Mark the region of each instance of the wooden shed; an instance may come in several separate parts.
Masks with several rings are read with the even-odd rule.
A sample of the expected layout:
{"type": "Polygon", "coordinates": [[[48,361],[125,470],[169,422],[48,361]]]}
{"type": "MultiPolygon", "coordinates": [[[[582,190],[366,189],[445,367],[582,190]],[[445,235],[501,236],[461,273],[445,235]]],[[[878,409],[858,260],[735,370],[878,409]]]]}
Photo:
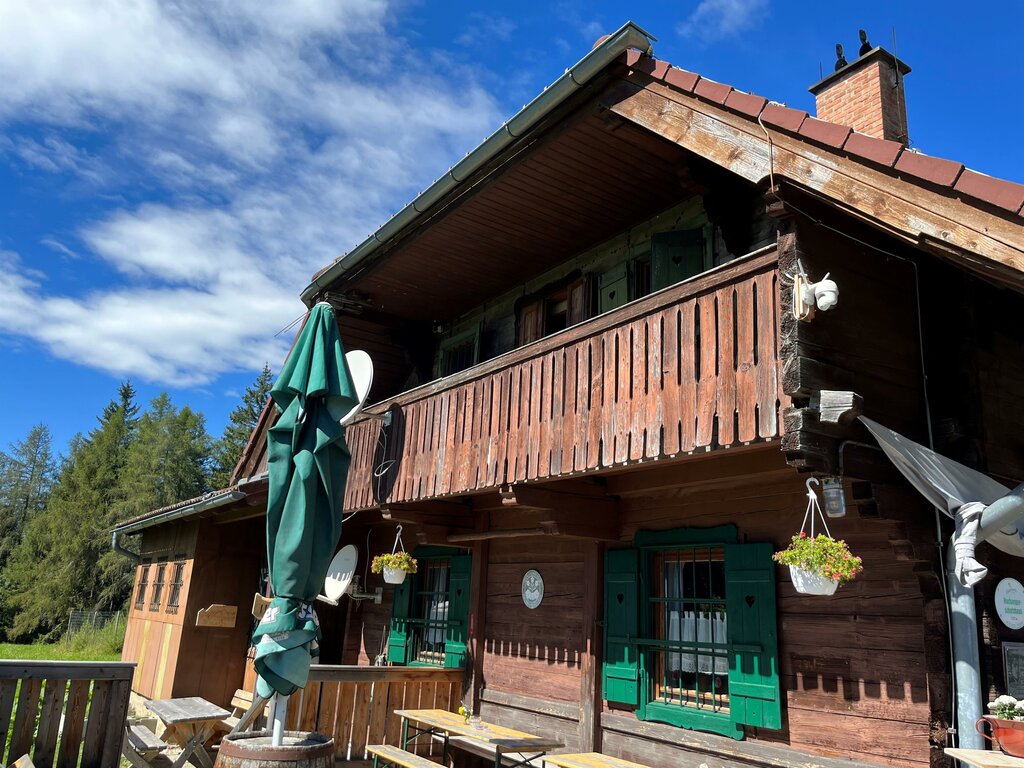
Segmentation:
{"type": "MultiPolygon", "coordinates": [[[[569,751],[596,751],[657,766],[750,765],[942,765],[954,716],[943,549],[953,530],[899,475],[855,417],[858,412],[1012,486],[1024,480],[1021,446],[1024,315],[1024,187],[906,149],[886,120],[876,136],[805,115],[650,57],[646,36],[629,24],[606,40],[377,233],[316,275],[302,298],[334,304],[346,347],[368,350],[377,366],[368,414],[346,432],[352,455],[341,542],[358,546],[363,585],[379,584],[362,568],[372,555],[391,549],[397,523],[421,570],[377,603],[349,601],[329,610],[323,648],[341,663],[460,666],[467,671],[467,703],[492,721],[560,737],[569,751]],[[840,479],[848,512],[831,527],[863,560],[865,573],[831,597],[801,596],[771,556],[800,529],[810,476],[840,479]],[[839,287],[838,304],[798,320],[792,277],[822,278],[827,272],[839,287]],[[822,396],[855,392],[841,418],[823,412],[822,396]]],[[[205,591],[189,592],[188,611],[214,601],[246,607],[261,569],[245,538],[257,536],[256,521],[227,503],[186,524],[146,524],[137,595],[125,659],[200,657],[202,646],[185,647],[173,614],[160,622],[147,607],[155,577],[145,558],[184,562],[185,580],[207,564],[217,576],[205,591]]],[[[981,545],[990,573],[977,591],[986,694],[1006,690],[1000,645],[1024,639],[992,616],[995,581],[1020,569],[1020,561],[981,545]]],[[[182,667],[140,664],[139,691],[199,691],[182,667]]],[[[235,475],[242,488],[266,471],[261,437],[275,416],[268,409],[235,475]]],[[[850,64],[850,76],[870,66],[904,73],[905,66],[882,50],[850,64]]],[[[242,619],[222,637],[244,659],[242,619]]],[[[853,81],[844,75],[821,86],[832,99],[853,81]]],[[[242,667],[231,666],[222,689],[242,684],[242,667]]]]}

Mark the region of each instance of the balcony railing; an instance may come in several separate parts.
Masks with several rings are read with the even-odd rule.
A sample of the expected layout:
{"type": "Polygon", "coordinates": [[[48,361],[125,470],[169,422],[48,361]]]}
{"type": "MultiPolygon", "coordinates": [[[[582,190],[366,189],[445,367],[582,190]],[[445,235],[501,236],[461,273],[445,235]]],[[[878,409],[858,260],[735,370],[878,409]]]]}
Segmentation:
{"type": "Polygon", "coordinates": [[[555,477],[778,437],[781,394],[778,365],[778,293],[775,248],[729,264],[454,375],[411,390],[368,411],[379,413],[397,404],[395,424],[382,435],[380,420],[361,420],[348,429],[347,438],[352,457],[344,507],[350,510],[374,506],[373,483],[390,491],[385,501],[400,503],[483,490],[511,483],[555,477]]]}

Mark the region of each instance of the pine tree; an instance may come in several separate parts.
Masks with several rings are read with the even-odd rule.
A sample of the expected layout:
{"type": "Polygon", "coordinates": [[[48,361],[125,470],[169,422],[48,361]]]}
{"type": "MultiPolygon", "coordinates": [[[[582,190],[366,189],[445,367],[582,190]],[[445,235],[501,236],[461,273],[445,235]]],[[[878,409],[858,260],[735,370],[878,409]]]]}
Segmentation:
{"type": "Polygon", "coordinates": [[[213,488],[224,488],[230,484],[231,476],[254,429],[264,408],[273,383],[273,377],[269,364],[265,364],[263,369],[254,382],[243,392],[241,404],[231,411],[223,435],[214,448],[212,482],[213,488]]]}
{"type": "Polygon", "coordinates": [[[131,385],[126,382],[121,388],[117,399],[104,408],[97,427],[87,437],[74,440],[44,512],[29,518],[23,536],[2,573],[3,603],[15,612],[9,634],[15,637],[31,637],[52,633],[61,626],[70,609],[99,607],[102,587],[98,563],[110,546],[111,511],[118,500],[119,480],[134,433],[138,410],[131,385]]]}

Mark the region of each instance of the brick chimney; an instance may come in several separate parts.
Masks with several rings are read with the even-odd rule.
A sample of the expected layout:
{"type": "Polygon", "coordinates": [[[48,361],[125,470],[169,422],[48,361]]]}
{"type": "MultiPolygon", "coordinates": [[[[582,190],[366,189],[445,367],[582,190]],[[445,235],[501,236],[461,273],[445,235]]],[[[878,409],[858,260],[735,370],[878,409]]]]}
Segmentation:
{"type": "Polygon", "coordinates": [[[902,77],[911,71],[910,67],[882,48],[875,47],[812,86],[809,90],[816,98],[816,115],[819,119],[851,127],[855,130],[873,137],[908,143],[906,108],[902,77]]]}

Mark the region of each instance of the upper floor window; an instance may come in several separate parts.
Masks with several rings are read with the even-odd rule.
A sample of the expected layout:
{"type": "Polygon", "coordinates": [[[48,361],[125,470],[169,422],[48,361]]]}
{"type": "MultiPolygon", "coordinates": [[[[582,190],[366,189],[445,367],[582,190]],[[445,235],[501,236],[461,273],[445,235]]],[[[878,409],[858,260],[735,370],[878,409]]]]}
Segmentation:
{"type": "Polygon", "coordinates": [[[153,585],[153,589],[149,608],[150,612],[158,610],[161,604],[163,588],[165,581],[167,563],[159,563],[156,567],[156,576],[153,585]]]}
{"type": "Polygon", "coordinates": [[[148,584],[150,564],[143,564],[140,568],[136,593],[135,595],[134,606],[136,610],[143,610],[145,605],[145,600],[148,584]]]}
{"type": "Polygon", "coordinates": [[[679,529],[661,532],[639,532],[635,538],[636,548],[611,550],[606,555],[605,589],[606,643],[603,674],[605,699],[613,703],[634,708],[639,718],[742,738],[744,725],[773,729],[781,728],[781,701],[778,666],[773,547],[770,543],[738,544],[735,525],[706,529],[679,529]]]}
{"type": "Polygon", "coordinates": [[[476,328],[456,335],[441,342],[440,349],[440,376],[447,376],[466,369],[479,362],[480,352],[480,329],[476,328]]]}
{"type": "Polygon", "coordinates": [[[172,570],[172,579],[166,609],[166,613],[176,613],[179,606],[181,592],[184,582],[185,563],[181,561],[173,563],[172,570]]]}
{"type": "Polygon", "coordinates": [[[452,668],[462,666],[465,657],[468,632],[470,557],[450,547],[420,548],[413,553],[418,562],[418,572],[408,577],[395,590],[388,641],[388,660],[393,664],[428,665],[452,668]]]}

